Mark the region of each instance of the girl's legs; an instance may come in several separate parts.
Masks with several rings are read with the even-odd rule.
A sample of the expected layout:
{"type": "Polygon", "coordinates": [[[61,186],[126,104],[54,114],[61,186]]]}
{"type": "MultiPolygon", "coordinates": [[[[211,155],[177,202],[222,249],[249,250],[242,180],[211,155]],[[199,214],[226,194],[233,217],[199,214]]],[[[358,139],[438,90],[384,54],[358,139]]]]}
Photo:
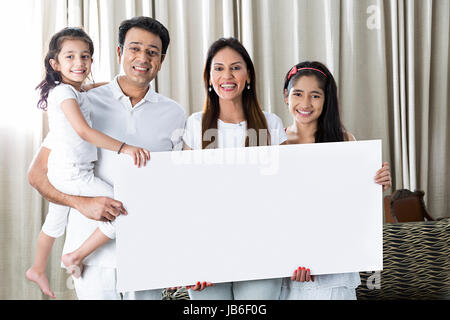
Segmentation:
{"type": "Polygon", "coordinates": [[[48,213],[47,215],[41,231],[38,237],[36,252],[33,266],[27,270],[26,275],[27,279],[36,283],[41,289],[43,293],[53,298],[56,298],[50,288],[49,281],[45,272],[52,247],[56,238],[60,237],[64,234],[68,213],[70,208],[56,204],[50,203],[48,213]]]}
{"type": "Polygon", "coordinates": [[[41,231],[38,237],[36,253],[34,263],[31,268],[27,270],[26,275],[27,279],[36,283],[40,288],[44,294],[50,296],[51,298],[55,298],[55,294],[51,291],[48,278],[47,279],[46,270],[47,264],[55,238],[48,235],[41,231]]]}
{"type": "Polygon", "coordinates": [[[82,262],[87,256],[106,243],[111,240],[108,236],[106,236],[98,227],[87,240],[76,250],[70,253],[63,255],[62,260],[63,264],[67,267],[67,269],[74,277],[79,278],[81,275],[83,267],[82,262]]]}

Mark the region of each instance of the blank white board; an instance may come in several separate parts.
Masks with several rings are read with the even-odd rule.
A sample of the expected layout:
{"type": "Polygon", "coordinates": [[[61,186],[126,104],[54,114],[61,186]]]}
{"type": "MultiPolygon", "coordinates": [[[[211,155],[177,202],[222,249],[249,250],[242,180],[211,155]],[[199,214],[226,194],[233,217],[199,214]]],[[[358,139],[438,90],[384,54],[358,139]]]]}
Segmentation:
{"type": "Polygon", "coordinates": [[[121,292],[190,285],[199,281],[220,282],[287,277],[299,266],[308,266],[314,275],[351,272],[382,270],[382,187],[374,182],[375,173],[382,165],[380,140],[367,141],[185,151],[152,153],[150,162],[143,168],[136,168],[127,156],[118,156],[115,169],[114,188],[115,198],[123,202],[129,215],[117,218],[117,250],[118,288],[121,292]]]}

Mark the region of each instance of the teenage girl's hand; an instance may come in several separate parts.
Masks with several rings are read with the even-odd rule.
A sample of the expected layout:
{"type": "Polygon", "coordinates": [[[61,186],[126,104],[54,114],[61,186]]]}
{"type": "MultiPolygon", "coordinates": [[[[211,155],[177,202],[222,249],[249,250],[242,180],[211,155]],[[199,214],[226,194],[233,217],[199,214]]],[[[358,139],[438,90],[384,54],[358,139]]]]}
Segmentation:
{"type": "Polygon", "coordinates": [[[375,178],[375,182],[383,186],[383,191],[384,191],[391,187],[392,183],[391,181],[391,177],[389,169],[389,165],[388,162],[384,162],[381,169],[377,171],[375,178]]]}
{"type": "Polygon", "coordinates": [[[214,287],[214,284],[209,282],[198,282],[195,285],[191,286],[186,286],[186,289],[190,289],[194,291],[201,291],[207,287],[214,287]]]}
{"type": "Polygon", "coordinates": [[[143,148],[133,146],[125,144],[122,149],[122,152],[129,155],[133,158],[134,162],[134,164],[138,167],[142,166],[141,165],[145,166],[147,160],[150,160],[150,152],[147,150],[143,148]]]}
{"type": "Polygon", "coordinates": [[[292,277],[291,275],[291,280],[293,281],[302,282],[306,282],[313,281],[314,283],[315,277],[316,276],[310,275],[310,270],[309,268],[305,269],[305,267],[300,267],[294,271],[292,277]]]}

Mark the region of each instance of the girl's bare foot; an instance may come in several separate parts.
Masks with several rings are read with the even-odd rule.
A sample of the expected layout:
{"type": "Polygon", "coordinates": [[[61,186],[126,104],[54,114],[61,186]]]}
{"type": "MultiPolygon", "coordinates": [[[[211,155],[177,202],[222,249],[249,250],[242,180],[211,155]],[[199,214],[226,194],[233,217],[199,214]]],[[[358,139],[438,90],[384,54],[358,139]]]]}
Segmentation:
{"type": "Polygon", "coordinates": [[[67,270],[70,274],[76,278],[78,278],[81,276],[83,269],[83,265],[81,260],[77,258],[77,257],[74,252],[70,253],[69,253],[62,256],[62,261],[65,266],[66,266],[67,270]]]}
{"type": "Polygon", "coordinates": [[[35,282],[40,288],[43,293],[44,294],[52,298],[56,298],[56,297],[50,288],[49,281],[47,277],[45,272],[41,272],[36,270],[36,269],[32,267],[26,271],[26,278],[31,281],[35,282]]]}

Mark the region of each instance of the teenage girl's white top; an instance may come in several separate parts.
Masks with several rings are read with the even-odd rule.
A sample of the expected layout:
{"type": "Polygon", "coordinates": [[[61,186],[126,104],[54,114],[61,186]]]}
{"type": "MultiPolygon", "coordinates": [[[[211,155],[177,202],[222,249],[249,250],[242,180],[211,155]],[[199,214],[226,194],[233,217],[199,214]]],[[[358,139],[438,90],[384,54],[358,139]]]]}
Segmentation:
{"type": "Polygon", "coordinates": [[[97,160],[97,148],[93,145],[84,140],[77,134],[64,114],[60,106],[63,101],[69,99],[74,99],[76,100],[87,123],[92,127],[92,123],[90,117],[90,111],[88,108],[89,103],[84,103],[86,99],[86,94],[78,92],[75,88],[70,85],[61,83],[51,90],[50,90],[47,101],[47,106],[49,126],[49,130],[53,136],[58,137],[52,146],[52,157],[56,163],[66,164],[77,163],[90,163],[97,160]]]}
{"type": "MultiPolygon", "coordinates": [[[[218,148],[222,148],[245,147],[246,125],[246,120],[237,124],[224,122],[219,119],[218,122],[218,148]]],[[[192,149],[202,149],[202,112],[198,112],[191,115],[187,120],[185,130],[183,137],[184,142],[192,149]]],[[[271,145],[279,145],[288,139],[284,129],[281,119],[273,113],[263,112],[266,118],[271,139],[271,145]]]]}

